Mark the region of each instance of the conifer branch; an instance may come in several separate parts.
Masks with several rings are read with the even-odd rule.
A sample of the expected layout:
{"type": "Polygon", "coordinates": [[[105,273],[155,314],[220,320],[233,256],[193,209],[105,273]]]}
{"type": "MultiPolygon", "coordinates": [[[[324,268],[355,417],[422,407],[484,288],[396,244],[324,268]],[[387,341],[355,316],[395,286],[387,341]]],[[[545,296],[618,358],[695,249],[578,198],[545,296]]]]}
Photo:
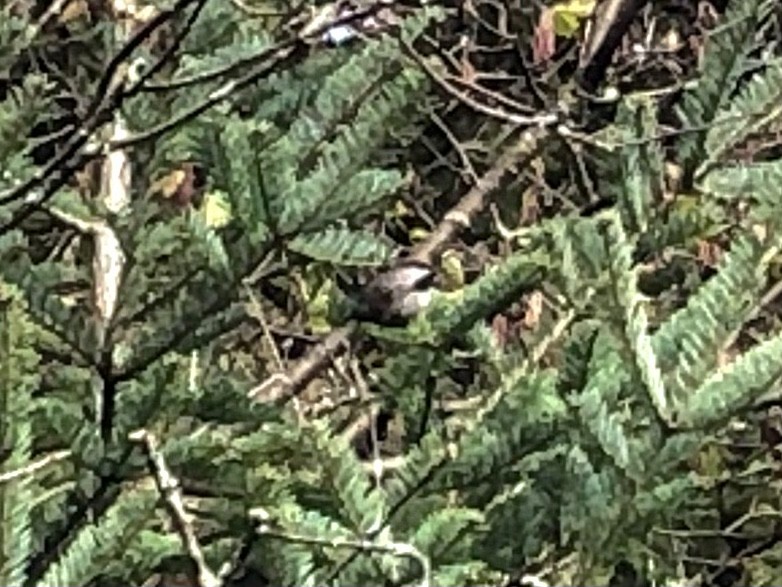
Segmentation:
{"type": "MultiPolygon", "coordinates": [[[[4,194],[0,194],[0,205],[5,205],[25,196],[59,171],[59,186],[63,186],[67,178],[62,171],[85,144],[104,118],[118,108],[127,71],[126,61],[133,53],[144,42],[160,27],[196,0],[180,0],[170,9],[162,11],[143,25],[117,52],[106,66],[98,83],[92,100],[82,121],[74,130],[59,155],[55,157],[45,166],[37,171],[31,178],[4,194]]],[[[41,204],[44,198],[37,198],[35,204],[41,204]]]]}
{"type": "MultiPolygon", "coordinates": [[[[444,248],[465,230],[471,228],[472,222],[485,207],[492,192],[497,189],[508,174],[527,163],[537,151],[539,140],[548,132],[543,127],[526,130],[516,144],[509,147],[498,157],[495,163],[445,216],[438,226],[430,233],[429,237],[414,249],[410,256],[410,260],[433,265],[444,248]]],[[[269,401],[285,403],[297,395],[324,369],[347,349],[358,333],[358,324],[351,323],[330,333],[286,374],[276,374],[249,392],[248,397],[257,401],[265,402],[269,401]]]]}

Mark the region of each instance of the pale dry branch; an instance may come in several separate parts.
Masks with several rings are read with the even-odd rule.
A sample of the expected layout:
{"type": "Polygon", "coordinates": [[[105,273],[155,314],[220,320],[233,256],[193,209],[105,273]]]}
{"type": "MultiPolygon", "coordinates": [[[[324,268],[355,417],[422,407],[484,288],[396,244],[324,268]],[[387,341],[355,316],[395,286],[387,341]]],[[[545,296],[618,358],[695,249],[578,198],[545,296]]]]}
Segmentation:
{"type": "Polygon", "coordinates": [[[259,521],[258,532],[264,536],[298,544],[309,545],[335,549],[345,549],[362,552],[378,552],[404,558],[411,558],[419,564],[422,577],[418,587],[429,587],[431,580],[431,564],[427,557],[411,544],[388,541],[384,542],[377,542],[359,539],[336,537],[324,538],[316,537],[275,529],[269,524],[268,515],[265,510],[251,510],[250,515],[259,521]]]}
{"type": "MultiPolygon", "coordinates": [[[[414,248],[409,259],[426,264],[434,264],[444,249],[465,230],[471,228],[473,220],[485,209],[490,194],[499,187],[502,181],[507,175],[525,164],[536,154],[540,140],[547,131],[540,127],[525,131],[517,142],[505,150],[493,165],[444,217],[427,239],[414,248]]],[[[275,374],[273,382],[270,378],[249,392],[248,396],[256,401],[285,403],[297,395],[336,357],[347,350],[358,333],[358,324],[351,323],[333,331],[285,374],[275,374]]]]}
{"type": "MultiPolygon", "coordinates": [[[[76,129],[71,133],[61,152],[46,165],[37,170],[30,178],[0,195],[0,205],[8,204],[24,197],[58,172],[62,172],[85,145],[94,131],[98,128],[106,114],[114,112],[119,104],[128,65],[127,60],[154,32],[196,0],[180,0],[170,9],[162,11],[132,35],[107,64],[96,86],[95,93],[83,119],[76,129]]],[[[63,173],[59,173],[58,182],[60,186],[64,184],[63,173]]],[[[40,204],[44,198],[36,198],[35,204],[40,204]]]]}
{"type": "Polygon", "coordinates": [[[211,569],[206,562],[205,558],[189,516],[185,509],[182,492],[178,481],[169,470],[164,458],[158,447],[157,440],[154,435],[143,429],[130,434],[130,440],[139,444],[143,447],[160,493],[172,518],[173,523],[187,553],[195,565],[198,573],[197,581],[199,587],[222,587],[223,581],[211,569]]]}
{"type": "Polygon", "coordinates": [[[37,472],[55,463],[69,458],[73,453],[69,450],[60,450],[49,454],[23,467],[6,472],[0,473],[0,485],[12,482],[22,478],[34,475],[37,472]]]}

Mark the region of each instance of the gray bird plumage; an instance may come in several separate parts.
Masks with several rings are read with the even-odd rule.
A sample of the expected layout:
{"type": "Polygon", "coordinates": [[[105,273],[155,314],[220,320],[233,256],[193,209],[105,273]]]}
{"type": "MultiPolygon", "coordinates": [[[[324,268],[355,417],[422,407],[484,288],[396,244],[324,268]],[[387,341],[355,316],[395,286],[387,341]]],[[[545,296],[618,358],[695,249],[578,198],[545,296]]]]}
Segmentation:
{"type": "Polygon", "coordinates": [[[360,320],[364,320],[386,325],[396,325],[403,324],[426,307],[431,300],[434,291],[433,286],[437,275],[430,265],[418,261],[402,260],[398,264],[379,274],[368,283],[360,292],[356,317],[360,320]]]}

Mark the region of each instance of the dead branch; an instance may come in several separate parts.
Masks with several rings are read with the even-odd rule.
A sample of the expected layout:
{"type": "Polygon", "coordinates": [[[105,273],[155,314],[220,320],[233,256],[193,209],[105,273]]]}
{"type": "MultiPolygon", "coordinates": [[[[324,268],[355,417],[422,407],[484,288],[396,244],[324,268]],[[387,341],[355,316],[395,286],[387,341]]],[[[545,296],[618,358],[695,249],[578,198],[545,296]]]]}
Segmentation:
{"type": "MultiPolygon", "coordinates": [[[[197,4],[196,13],[205,0],[178,0],[172,8],[161,11],[143,24],[119,50],[106,67],[98,83],[95,94],[82,120],[72,128],[60,153],[26,181],[0,194],[0,206],[24,198],[28,200],[5,225],[0,225],[0,235],[16,227],[42,204],[49,200],[69,179],[72,173],[102,151],[108,151],[127,148],[158,137],[193,119],[233,95],[238,90],[272,73],[303,44],[317,38],[332,27],[371,15],[387,6],[388,2],[381,1],[366,8],[317,27],[304,33],[300,32],[262,52],[252,60],[262,61],[244,76],[227,82],[213,92],[202,102],[171,120],[149,130],[91,148],[86,144],[104,119],[118,109],[126,98],[144,89],[149,72],[145,73],[128,88],[126,83],[130,57],[157,29],[192,4],[197,4]],[[31,192],[42,185],[41,193],[30,198],[31,192]]],[[[159,60],[152,67],[153,74],[162,64],[159,60]]]]}
{"type": "MultiPolygon", "coordinates": [[[[431,233],[428,238],[414,249],[409,258],[423,263],[434,264],[445,247],[465,230],[470,228],[477,215],[485,208],[490,194],[498,188],[504,177],[530,160],[537,151],[539,141],[547,132],[544,128],[538,127],[524,132],[519,140],[500,155],[495,163],[445,216],[442,221],[431,233]]],[[[357,324],[351,323],[330,333],[321,343],[316,346],[286,374],[276,374],[249,392],[248,397],[256,401],[285,403],[297,395],[325,368],[348,348],[357,335],[357,324]]]]}
{"type": "Polygon", "coordinates": [[[156,437],[147,431],[142,429],[130,435],[131,441],[141,444],[146,453],[150,468],[155,478],[158,489],[172,518],[173,523],[186,551],[197,568],[198,575],[197,579],[199,587],[222,587],[223,581],[211,570],[207,564],[197,537],[185,508],[181,489],[178,481],[172,474],[168,468],[164,458],[158,447],[156,437]]]}
{"type": "MultiPolygon", "coordinates": [[[[55,157],[26,181],[0,196],[0,205],[8,204],[25,196],[56,173],[64,168],[88,141],[91,135],[98,127],[105,116],[115,110],[119,105],[119,101],[127,72],[127,59],[160,27],[196,0],[179,0],[171,9],[162,11],[152,19],[143,25],[117,52],[105,68],[99,81],[93,98],[81,123],[73,132],[60,154],[55,157]]],[[[40,199],[35,203],[40,204],[40,199]]]]}
{"type": "Polygon", "coordinates": [[[476,216],[485,208],[490,194],[497,189],[506,175],[531,159],[537,149],[538,141],[547,132],[542,129],[531,129],[524,132],[516,144],[511,146],[500,155],[494,165],[488,170],[459,202],[444,217],[442,221],[429,236],[413,251],[411,258],[426,263],[434,263],[444,248],[465,230],[470,228],[476,216]]]}
{"type": "Polygon", "coordinates": [[[33,461],[24,467],[1,473],[0,476],[0,485],[11,482],[30,476],[54,463],[70,458],[73,453],[69,450],[59,450],[46,455],[37,461],[33,461]]]}

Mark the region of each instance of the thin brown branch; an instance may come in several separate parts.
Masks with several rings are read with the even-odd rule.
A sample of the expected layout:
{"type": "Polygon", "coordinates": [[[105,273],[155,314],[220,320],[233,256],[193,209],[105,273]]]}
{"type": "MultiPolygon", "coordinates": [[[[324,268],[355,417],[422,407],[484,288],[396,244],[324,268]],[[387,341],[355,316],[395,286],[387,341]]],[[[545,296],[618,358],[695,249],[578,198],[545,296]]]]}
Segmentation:
{"type": "Polygon", "coordinates": [[[311,349],[307,355],[293,366],[287,374],[277,374],[251,390],[247,395],[250,399],[262,402],[286,403],[297,395],[336,357],[345,352],[357,335],[357,325],[351,323],[330,333],[322,342],[311,349]]]}
{"type": "MultiPolygon", "coordinates": [[[[537,151],[539,139],[545,135],[545,128],[536,128],[524,132],[519,140],[499,156],[493,167],[484,174],[454,208],[449,211],[437,227],[430,233],[429,237],[412,251],[410,258],[423,263],[433,264],[446,246],[466,229],[470,228],[474,218],[485,208],[490,193],[497,189],[505,176],[531,159],[537,151]]],[[[357,324],[351,323],[330,333],[320,344],[316,346],[286,374],[276,374],[249,392],[248,397],[257,401],[285,403],[297,395],[325,368],[348,348],[359,332],[357,324]]]]}
{"type": "MultiPolygon", "coordinates": [[[[119,49],[106,66],[98,83],[92,100],[82,121],[72,133],[62,151],[45,166],[36,171],[30,178],[0,196],[0,206],[13,202],[25,196],[59,171],[64,171],[68,164],[86,143],[105,117],[119,107],[122,95],[122,88],[125,80],[128,58],[161,26],[196,0],[179,0],[171,9],[162,11],[146,23],[119,49]]],[[[42,203],[41,197],[34,204],[42,203]]],[[[60,187],[67,180],[61,180],[60,187]]]]}
{"type": "Polygon", "coordinates": [[[506,175],[531,159],[537,149],[539,140],[545,135],[544,129],[531,129],[524,132],[519,140],[500,155],[495,163],[445,216],[442,221],[429,236],[414,250],[411,257],[422,262],[432,263],[439,255],[442,250],[464,230],[470,228],[476,216],[485,208],[490,194],[497,189],[506,175]]]}
{"type": "Polygon", "coordinates": [[[388,2],[379,2],[363,10],[341,18],[334,19],[310,31],[277,44],[251,59],[264,61],[239,78],[231,80],[211,92],[205,100],[171,119],[157,126],[122,140],[109,143],[107,147],[113,149],[125,148],[155,139],[192,120],[236,93],[236,92],[270,74],[289,60],[294,60],[298,56],[306,56],[306,42],[320,37],[332,27],[352,22],[360,18],[364,18],[387,6],[388,2]]]}
{"type": "Polygon", "coordinates": [[[163,68],[169,61],[180,47],[182,42],[190,32],[192,28],[206,4],[210,0],[197,0],[197,4],[193,10],[182,28],[178,33],[175,39],[157,59],[153,65],[143,72],[130,88],[127,89],[122,97],[125,100],[139,93],[144,86],[144,84],[163,68]]]}
{"type": "Polygon", "coordinates": [[[131,147],[160,137],[201,115],[231,96],[241,89],[257,81],[274,70],[288,58],[292,57],[297,46],[293,44],[288,44],[274,55],[272,61],[254,69],[244,76],[238,79],[229,81],[209,94],[205,100],[171,119],[147,130],[130,136],[123,140],[110,143],[106,146],[112,149],[117,149],[131,147]]]}
{"type": "Polygon", "coordinates": [[[143,92],[165,92],[214,81],[230,74],[240,69],[264,62],[280,51],[291,47],[301,42],[310,43],[319,38],[331,28],[350,24],[356,21],[373,15],[381,9],[391,4],[382,1],[345,16],[341,16],[321,25],[305,34],[300,33],[291,38],[266,48],[254,55],[242,58],[236,61],[212,70],[175,79],[167,82],[147,83],[139,90],[143,92]]]}
{"type": "MultiPolygon", "coordinates": [[[[498,92],[489,89],[477,83],[456,77],[450,77],[457,86],[462,86],[467,90],[471,90],[479,94],[482,94],[488,98],[517,111],[516,113],[529,112],[534,110],[530,107],[522,104],[498,92]]],[[[490,74],[484,74],[476,73],[476,79],[492,79],[490,74]]]]}
{"type": "Polygon", "coordinates": [[[635,16],[647,2],[647,0],[609,0],[597,6],[593,24],[581,49],[579,59],[579,73],[586,92],[593,92],[598,86],[601,81],[615,51],[633,20],[635,16]]]}
{"type": "Polygon", "coordinates": [[[456,151],[460,158],[466,174],[469,178],[471,186],[477,184],[479,179],[470,159],[464,147],[453,134],[449,127],[446,124],[434,111],[429,117],[442,131],[446,136],[456,151]]]}
{"type": "Polygon", "coordinates": [[[72,0],[54,0],[41,16],[35,24],[26,31],[26,41],[29,43],[33,42],[43,29],[48,25],[50,21],[62,14],[62,13],[68,6],[72,0]]]}
{"type": "Polygon", "coordinates": [[[549,126],[557,123],[560,118],[556,113],[545,113],[533,115],[525,115],[509,112],[503,109],[486,105],[472,98],[465,92],[461,91],[437,72],[433,66],[406,41],[400,41],[407,54],[426,72],[429,77],[444,89],[448,93],[478,112],[515,125],[526,126],[549,126]]]}
{"type": "Polygon", "coordinates": [[[204,0],[180,0],[172,9],[161,12],[145,23],[119,51],[111,61],[105,70],[92,103],[87,110],[88,114],[72,133],[62,151],[46,166],[37,171],[30,179],[0,195],[0,206],[24,197],[40,185],[44,186],[42,193],[21,207],[6,224],[0,226],[0,235],[16,227],[56,193],[68,180],[72,173],[98,154],[99,149],[108,151],[126,148],[158,137],[193,119],[232,95],[239,89],[257,81],[270,73],[306,41],[320,36],[330,27],[374,14],[389,3],[381,2],[342,18],[327,23],[304,34],[299,34],[264,51],[258,58],[273,57],[273,62],[260,65],[240,79],[230,81],[211,93],[206,100],[171,120],[147,131],[120,141],[108,142],[95,149],[82,149],[100,124],[101,120],[118,108],[126,97],[123,88],[127,66],[125,62],[136,48],[173,15],[182,10],[189,4],[204,0]]]}

